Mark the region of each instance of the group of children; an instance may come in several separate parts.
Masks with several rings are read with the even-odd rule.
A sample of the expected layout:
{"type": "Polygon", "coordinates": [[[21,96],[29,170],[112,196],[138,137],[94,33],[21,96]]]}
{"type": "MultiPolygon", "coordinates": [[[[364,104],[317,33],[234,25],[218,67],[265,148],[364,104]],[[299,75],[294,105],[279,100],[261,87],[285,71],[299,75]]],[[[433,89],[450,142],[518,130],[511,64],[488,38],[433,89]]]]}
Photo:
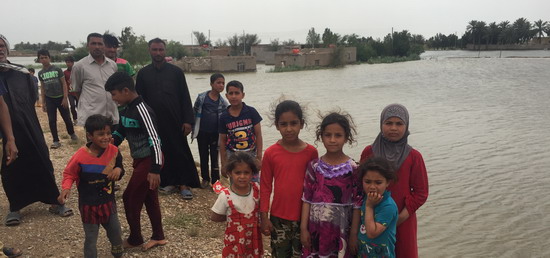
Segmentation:
{"type": "MultiPolygon", "coordinates": [[[[241,82],[233,81],[226,85],[226,96],[231,104],[228,108],[210,109],[212,118],[218,117],[219,136],[222,165],[222,173],[230,178],[230,186],[221,188],[217,199],[212,208],[211,220],[219,222],[227,221],[222,257],[260,257],[263,253],[261,234],[271,237],[272,257],[350,257],[354,255],[361,257],[417,257],[415,211],[426,201],[428,193],[427,173],[421,154],[407,144],[409,120],[407,108],[398,104],[389,105],[382,112],[380,122],[381,131],[372,146],[367,146],[361,156],[360,165],[343,152],[344,145],[355,142],[355,127],[351,116],[342,112],[333,112],[324,116],[316,131],[316,141],[321,141],[327,151],[319,158],[316,148],[300,139],[299,135],[305,124],[304,112],[299,103],[291,100],[284,100],[276,106],[273,117],[275,126],[282,138],[268,148],[262,156],[261,119],[256,110],[242,102],[244,91],[241,82]],[[261,169],[260,184],[256,179],[261,169]]],[[[219,102],[221,89],[213,77],[211,81],[212,91],[216,91],[219,102]]],[[[217,152],[211,152],[212,172],[216,173],[217,152]]],[[[206,152],[200,151],[202,169],[208,169],[207,165],[202,164],[206,152]]],[[[202,98],[210,96],[208,91],[200,94],[197,103],[202,98]]],[[[203,104],[202,112],[197,113],[199,118],[205,117],[203,104]]],[[[195,110],[200,110],[200,104],[196,103],[195,110]]]]}
{"type": "MultiPolygon", "coordinates": [[[[300,139],[299,135],[305,124],[305,114],[299,103],[289,100],[281,101],[274,110],[274,124],[282,138],[262,152],[261,116],[255,109],[242,101],[245,95],[242,83],[235,81],[228,82],[225,87],[228,104],[222,97],[225,81],[223,75],[215,74],[211,76],[211,90],[199,94],[194,107],[196,119],[192,137],[198,140],[203,186],[208,187],[217,181],[220,172],[230,178],[230,186],[219,189],[219,195],[212,209],[211,220],[227,223],[224,240],[223,257],[259,257],[263,255],[262,235],[270,236],[273,257],[350,257],[354,255],[362,257],[417,257],[415,211],[426,201],[428,193],[427,174],[421,154],[407,144],[409,117],[405,107],[398,104],[388,105],[381,114],[379,134],[372,146],[367,146],[361,156],[360,165],[343,152],[344,145],[355,142],[356,130],[351,116],[342,112],[333,112],[325,115],[316,129],[316,141],[322,141],[326,151],[320,158],[316,148],[300,139]],[[222,168],[218,168],[218,146],[222,168]]],[[[86,237],[83,251],[86,257],[97,257],[96,244],[99,225],[103,226],[112,245],[112,255],[120,258],[125,248],[141,246],[145,249],[168,243],[164,237],[158,197],[159,173],[163,160],[153,112],[135,91],[133,79],[124,72],[117,72],[106,81],[105,90],[110,91],[114,101],[125,107],[120,113],[121,121],[116,131],[111,133],[111,120],[100,115],[89,116],[85,128],[89,142],[72,157],[63,174],[62,192],[59,197],[60,203],[64,203],[70,192],[71,185],[76,182],[79,192],[79,207],[86,237]],[[117,147],[125,138],[129,143],[134,171],[123,196],[125,212],[130,228],[130,236],[122,242],[113,189],[115,184],[125,173],[117,147]],[[145,245],[141,234],[140,213],[144,204],[151,221],[153,234],[145,245]]]]}

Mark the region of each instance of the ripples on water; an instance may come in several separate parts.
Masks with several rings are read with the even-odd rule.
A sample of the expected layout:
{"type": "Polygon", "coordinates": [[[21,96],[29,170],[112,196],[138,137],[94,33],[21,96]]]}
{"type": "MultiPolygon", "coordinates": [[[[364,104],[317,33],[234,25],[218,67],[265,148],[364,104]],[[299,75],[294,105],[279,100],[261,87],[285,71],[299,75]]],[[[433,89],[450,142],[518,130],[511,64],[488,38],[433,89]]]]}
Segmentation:
{"type": "MultiPolygon", "coordinates": [[[[550,251],[545,247],[550,237],[550,187],[550,178],[547,172],[550,165],[550,99],[550,59],[542,58],[435,58],[428,60],[402,63],[370,65],[354,65],[339,69],[278,73],[265,73],[272,67],[260,65],[256,73],[226,74],[226,81],[237,79],[244,83],[246,95],[244,101],[259,110],[263,117],[264,149],[281,137],[274,127],[270,127],[266,113],[271,103],[282,94],[292,95],[312,109],[325,111],[338,107],[350,113],[355,120],[359,132],[357,144],[346,148],[346,153],[358,160],[362,149],[373,141],[379,130],[379,115],[385,105],[396,102],[404,104],[409,110],[411,118],[409,143],[423,154],[429,172],[430,195],[426,204],[418,211],[419,223],[419,251],[421,257],[533,257],[550,256],[550,251]]],[[[210,86],[206,75],[187,74],[192,97],[210,86]]],[[[313,144],[313,130],[319,119],[311,114],[309,129],[300,135],[305,140],[313,144]]],[[[320,153],[325,152],[320,142],[320,153]]]]}
{"type": "MultiPolygon", "coordinates": [[[[424,60],[402,63],[370,65],[353,65],[340,69],[279,73],[265,73],[271,66],[259,65],[256,73],[226,74],[226,81],[239,80],[245,85],[245,102],[257,108],[263,117],[264,149],[281,137],[268,119],[269,105],[282,94],[293,97],[313,110],[327,111],[339,107],[351,114],[355,120],[359,132],[357,145],[346,147],[345,153],[358,160],[363,148],[374,140],[379,130],[379,115],[385,105],[396,102],[404,104],[409,110],[411,119],[409,143],[423,154],[429,172],[430,196],[425,205],[418,210],[418,224],[419,252],[421,257],[550,257],[550,251],[546,246],[550,237],[550,177],[547,172],[550,165],[550,72],[550,58],[448,58],[453,57],[498,57],[499,51],[482,52],[457,51],[429,52],[422,55],[424,60]]],[[[186,74],[193,102],[198,93],[210,88],[207,74],[186,74]]],[[[314,143],[314,129],[319,120],[314,113],[310,112],[309,126],[300,136],[309,143],[314,143]]],[[[550,51],[505,51],[503,56],[550,56],[550,51]]],[[[198,161],[197,147],[194,142],[191,147],[198,161]]],[[[320,153],[325,152],[319,142],[320,153]]]]}

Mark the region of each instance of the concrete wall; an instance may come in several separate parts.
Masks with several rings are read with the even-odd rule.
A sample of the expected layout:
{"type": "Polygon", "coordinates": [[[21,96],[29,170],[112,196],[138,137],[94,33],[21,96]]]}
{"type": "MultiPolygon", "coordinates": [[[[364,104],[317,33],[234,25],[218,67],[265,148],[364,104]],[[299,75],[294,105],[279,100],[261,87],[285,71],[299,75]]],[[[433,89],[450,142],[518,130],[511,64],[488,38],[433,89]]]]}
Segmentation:
{"type": "Polygon", "coordinates": [[[538,38],[537,40],[537,44],[518,44],[496,45],[487,45],[483,44],[475,46],[475,49],[473,44],[467,44],[466,49],[468,50],[523,50],[541,50],[550,49],[550,43],[544,43],[544,41],[543,40],[543,44],[538,44],[538,38]]]}
{"type": "Polygon", "coordinates": [[[252,72],[256,71],[256,61],[255,57],[251,56],[211,56],[207,57],[185,57],[178,61],[172,62],[187,72],[252,72]]]}
{"type": "MultiPolygon", "coordinates": [[[[322,67],[329,66],[331,62],[332,56],[336,48],[318,48],[316,49],[303,49],[297,54],[275,54],[275,67],[277,68],[285,66],[290,66],[309,67],[320,66],[322,67]]],[[[353,63],[357,61],[356,56],[356,47],[346,47],[342,56],[343,62],[346,63],[353,63]]]]}

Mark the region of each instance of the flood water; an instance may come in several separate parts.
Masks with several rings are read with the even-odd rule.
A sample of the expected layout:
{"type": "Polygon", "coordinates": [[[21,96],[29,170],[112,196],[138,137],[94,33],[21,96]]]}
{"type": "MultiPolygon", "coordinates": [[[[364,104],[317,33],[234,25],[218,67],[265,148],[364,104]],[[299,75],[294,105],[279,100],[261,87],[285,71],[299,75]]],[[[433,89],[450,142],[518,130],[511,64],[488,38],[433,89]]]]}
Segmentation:
{"type": "MultiPolygon", "coordinates": [[[[246,95],[244,101],[249,105],[256,107],[263,117],[264,150],[281,137],[268,119],[270,104],[283,94],[304,104],[309,108],[309,126],[299,135],[309,143],[314,143],[313,131],[319,120],[314,111],[324,112],[338,108],[348,112],[353,116],[359,132],[356,145],[346,147],[345,153],[357,160],[364,147],[372,143],[379,131],[379,114],[387,104],[402,103],[408,108],[410,115],[410,130],[409,143],[423,154],[428,171],[431,192],[427,201],[417,212],[420,257],[550,257],[550,249],[546,247],[550,238],[550,177],[548,172],[550,165],[550,58],[497,58],[514,56],[549,57],[550,51],[492,51],[488,52],[452,51],[423,53],[423,60],[403,63],[368,65],[352,65],[339,69],[278,73],[267,73],[271,66],[258,65],[257,73],[226,74],[226,81],[238,80],[244,83],[246,95]]],[[[198,93],[209,88],[209,74],[186,74],[193,102],[198,93]]],[[[198,161],[197,147],[194,142],[191,147],[198,161]]],[[[323,145],[318,143],[320,155],[324,152],[323,145]]]]}
{"type": "MultiPolygon", "coordinates": [[[[362,148],[372,143],[379,131],[379,115],[385,105],[396,102],[404,104],[410,111],[410,144],[423,154],[428,170],[430,193],[428,200],[418,211],[419,257],[550,257],[550,251],[546,246],[550,237],[550,177],[548,173],[550,165],[550,58],[445,58],[445,53],[428,53],[439,57],[426,60],[392,64],[354,65],[341,69],[278,73],[265,73],[271,66],[259,66],[256,73],[228,74],[225,80],[241,80],[245,87],[245,102],[257,108],[263,116],[264,147],[273,144],[280,136],[274,127],[267,127],[270,122],[267,117],[270,104],[283,93],[309,105],[310,110],[327,111],[338,107],[350,113],[355,120],[359,134],[357,144],[346,149],[346,153],[358,161],[362,148]]],[[[208,74],[186,74],[193,100],[197,94],[209,87],[208,74]]],[[[312,112],[308,131],[301,134],[304,140],[313,143],[313,130],[319,119],[312,112]]],[[[319,153],[325,152],[320,142],[319,153]]]]}

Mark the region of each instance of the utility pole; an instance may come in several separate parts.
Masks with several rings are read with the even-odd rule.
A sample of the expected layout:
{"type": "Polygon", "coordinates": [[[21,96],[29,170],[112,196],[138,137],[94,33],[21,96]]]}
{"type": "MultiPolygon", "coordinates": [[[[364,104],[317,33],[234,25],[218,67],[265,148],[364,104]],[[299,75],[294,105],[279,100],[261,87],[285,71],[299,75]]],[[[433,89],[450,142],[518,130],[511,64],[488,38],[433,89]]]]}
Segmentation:
{"type": "Polygon", "coordinates": [[[211,45],[210,34],[210,28],[208,31],[208,37],[209,47],[211,45]]]}
{"type": "Polygon", "coordinates": [[[394,45],[393,30],[393,26],[391,29],[391,43],[392,48],[391,50],[393,56],[394,54],[394,45]]]}
{"type": "Polygon", "coordinates": [[[246,45],[245,31],[243,29],[243,38],[242,36],[243,40],[243,56],[246,55],[246,50],[245,52],[246,48],[245,49],[246,45]]]}

